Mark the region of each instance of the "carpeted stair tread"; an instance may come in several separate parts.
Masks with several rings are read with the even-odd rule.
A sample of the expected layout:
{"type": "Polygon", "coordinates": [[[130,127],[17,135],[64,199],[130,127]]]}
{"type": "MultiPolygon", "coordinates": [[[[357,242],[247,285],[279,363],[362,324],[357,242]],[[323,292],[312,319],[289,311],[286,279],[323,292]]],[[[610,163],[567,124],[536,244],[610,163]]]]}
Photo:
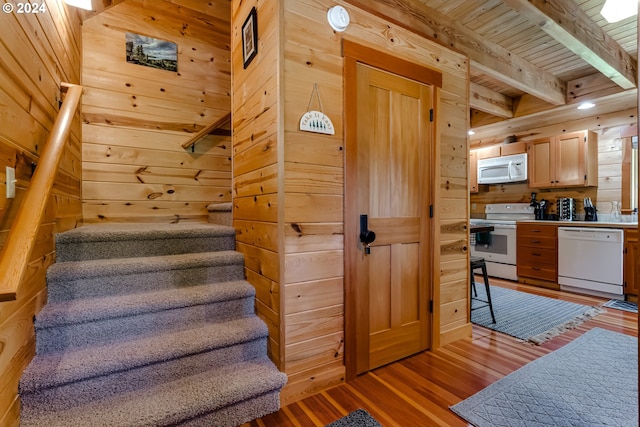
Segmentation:
{"type": "Polygon", "coordinates": [[[78,261],[57,262],[50,266],[47,272],[47,281],[58,281],[86,279],[117,274],[140,274],[152,272],[206,267],[235,264],[242,264],[244,260],[243,254],[233,251],[220,251],[216,252],[194,253],[147,257],[116,259],[105,259],[78,261]]]}
{"type": "MultiPolygon", "coordinates": [[[[286,382],[286,375],[278,371],[266,356],[261,358],[201,372],[194,372],[191,376],[182,378],[152,387],[114,395],[100,396],[96,401],[75,407],[68,407],[63,404],[58,406],[59,411],[33,414],[23,410],[22,426],[44,426],[49,427],[79,425],[122,426],[150,426],[173,425],[217,411],[229,406],[259,398],[283,387],[286,382]]],[[[244,422],[267,413],[257,405],[252,405],[253,415],[244,415],[244,422]]],[[[223,424],[218,425],[238,425],[237,413],[223,424]]],[[[270,413],[275,408],[266,408],[270,413]]]]}
{"type": "Polygon", "coordinates": [[[100,346],[93,346],[73,351],[48,353],[36,356],[23,375],[20,388],[22,392],[32,392],[40,388],[49,387],[147,365],[203,352],[222,347],[226,347],[257,339],[268,337],[268,330],[263,321],[255,316],[225,322],[200,325],[193,328],[100,346]]]}
{"type": "Polygon", "coordinates": [[[91,224],[83,225],[74,229],[56,235],[56,241],[62,243],[73,243],[91,241],[127,241],[131,239],[138,239],[142,240],[156,237],[161,238],[174,238],[178,237],[189,238],[200,238],[204,236],[212,237],[219,236],[235,236],[235,230],[230,227],[207,223],[189,223],[167,224],[160,225],[152,223],[107,223],[103,224],[91,224]]]}
{"type": "Polygon", "coordinates": [[[206,223],[165,224],[160,226],[156,224],[131,224],[108,223],[85,225],[63,233],[56,235],[57,259],[62,262],[80,260],[114,258],[167,255],[181,253],[208,252],[222,250],[233,250],[235,246],[235,228],[225,225],[206,223]]]}
{"type": "Polygon", "coordinates": [[[130,316],[179,308],[233,300],[255,296],[255,288],[246,281],[231,281],[219,283],[190,286],[182,288],[178,291],[164,289],[133,294],[89,298],[49,303],[38,314],[36,318],[36,329],[44,329],[99,320],[130,316]]]}

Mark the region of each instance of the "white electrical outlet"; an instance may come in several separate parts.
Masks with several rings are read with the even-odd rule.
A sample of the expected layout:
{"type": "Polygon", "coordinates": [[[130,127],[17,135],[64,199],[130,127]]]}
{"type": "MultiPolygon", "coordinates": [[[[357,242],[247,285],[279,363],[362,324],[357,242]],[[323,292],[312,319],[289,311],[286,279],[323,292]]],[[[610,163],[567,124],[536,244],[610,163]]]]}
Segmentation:
{"type": "Polygon", "coordinates": [[[11,198],[15,198],[15,187],[16,183],[15,174],[15,169],[7,166],[6,169],[6,197],[7,199],[11,198]]]}

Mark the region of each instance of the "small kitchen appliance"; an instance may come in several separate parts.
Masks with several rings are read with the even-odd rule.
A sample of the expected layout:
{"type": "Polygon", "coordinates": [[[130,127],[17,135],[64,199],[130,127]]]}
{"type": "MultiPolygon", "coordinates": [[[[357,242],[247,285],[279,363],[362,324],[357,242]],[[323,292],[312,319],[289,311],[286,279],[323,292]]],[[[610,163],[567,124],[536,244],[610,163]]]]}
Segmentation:
{"type": "Polygon", "coordinates": [[[576,202],[574,198],[559,198],[557,201],[557,210],[558,220],[563,221],[572,221],[576,219],[576,202]]]}
{"type": "Polygon", "coordinates": [[[585,215],[584,220],[587,221],[597,221],[597,211],[590,198],[588,197],[583,200],[585,215]]]}

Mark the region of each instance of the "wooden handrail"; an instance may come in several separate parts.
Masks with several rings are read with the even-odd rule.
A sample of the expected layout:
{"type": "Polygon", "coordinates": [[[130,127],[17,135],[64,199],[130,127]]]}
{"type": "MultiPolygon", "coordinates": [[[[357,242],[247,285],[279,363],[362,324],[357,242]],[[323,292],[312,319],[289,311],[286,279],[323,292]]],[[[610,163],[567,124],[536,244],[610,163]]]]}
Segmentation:
{"type": "Polygon", "coordinates": [[[9,232],[5,243],[0,254],[0,301],[11,301],[16,299],[17,291],[29,261],[30,256],[35,243],[38,230],[56,175],[58,167],[70,129],[82,92],[82,86],[62,83],[62,91],[66,91],[66,95],[43,150],[39,163],[32,178],[26,195],[17,213],[17,217],[9,232]]]}
{"type": "Polygon", "coordinates": [[[227,123],[231,120],[231,113],[228,113],[217,121],[206,126],[197,133],[182,145],[183,148],[186,149],[194,145],[201,139],[213,131],[220,128],[223,125],[227,123]]]}

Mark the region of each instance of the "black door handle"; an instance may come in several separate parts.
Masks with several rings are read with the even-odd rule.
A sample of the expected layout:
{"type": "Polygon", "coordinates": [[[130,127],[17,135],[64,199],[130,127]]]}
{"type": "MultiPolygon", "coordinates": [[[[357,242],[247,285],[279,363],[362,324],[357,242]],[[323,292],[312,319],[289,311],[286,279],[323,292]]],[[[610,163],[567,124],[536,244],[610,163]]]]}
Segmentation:
{"type": "Polygon", "coordinates": [[[364,215],[360,215],[360,240],[363,245],[365,249],[365,254],[370,254],[370,244],[374,242],[376,237],[375,232],[368,229],[368,216],[363,214],[364,215]]]}

